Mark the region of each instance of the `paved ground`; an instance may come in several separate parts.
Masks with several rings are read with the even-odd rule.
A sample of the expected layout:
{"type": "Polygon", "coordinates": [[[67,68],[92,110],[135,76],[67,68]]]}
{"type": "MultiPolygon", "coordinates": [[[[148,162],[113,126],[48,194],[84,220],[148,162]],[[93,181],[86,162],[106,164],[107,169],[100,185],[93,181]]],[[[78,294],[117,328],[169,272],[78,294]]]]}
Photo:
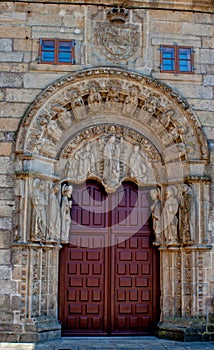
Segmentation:
{"type": "Polygon", "coordinates": [[[183,350],[181,349],[190,350],[214,350],[214,342],[201,343],[197,342],[191,343],[187,342],[187,343],[178,342],[159,339],[155,337],[110,337],[106,338],[102,337],[85,337],[83,338],[77,337],[73,338],[64,338],[60,341],[49,342],[41,344],[37,344],[35,347],[35,350],[183,350]]]}

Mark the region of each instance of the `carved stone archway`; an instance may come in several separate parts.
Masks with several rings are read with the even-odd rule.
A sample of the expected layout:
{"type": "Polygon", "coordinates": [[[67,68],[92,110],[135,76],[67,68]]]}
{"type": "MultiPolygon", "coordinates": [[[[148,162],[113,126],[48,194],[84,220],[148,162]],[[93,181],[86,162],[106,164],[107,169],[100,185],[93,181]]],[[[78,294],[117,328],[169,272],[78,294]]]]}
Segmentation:
{"type": "Polygon", "coordinates": [[[19,268],[21,288],[20,297],[22,306],[20,315],[26,333],[19,339],[26,342],[29,330],[33,332],[36,340],[42,339],[44,329],[52,335],[60,332],[60,327],[57,321],[57,292],[56,279],[58,268],[58,252],[62,243],[68,242],[68,237],[60,235],[60,218],[53,220],[53,211],[60,212],[58,195],[60,191],[56,184],[60,183],[62,188],[61,193],[69,203],[69,196],[64,191],[69,182],[82,183],[87,177],[98,178],[109,193],[115,191],[123,180],[130,179],[141,185],[150,185],[158,187],[160,205],[163,216],[167,210],[165,198],[166,187],[171,186],[170,190],[177,204],[174,216],[176,220],[177,237],[175,241],[167,242],[166,234],[167,229],[163,228],[160,242],[156,242],[161,252],[161,307],[162,321],[175,317],[197,317],[204,313],[204,307],[201,286],[203,279],[203,252],[210,248],[206,219],[206,203],[209,199],[209,180],[204,176],[208,160],[208,149],[206,140],[196,117],[186,102],[168,86],[156,80],[139,74],[113,68],[100,68],[73,73],[57,81],[50,86],[39,96],[26,114],[19,129],[16,146],[17,186],[17,205],[16,228],[14,235],[14,268],[19,268]],[[114,153],[110,157],[114,164],[108,177],[105,167],[107,158],[105,149],[109,143],[114,143],[114,153]],[[195,268],[193,272],[191,265],[194,260],[195,268]],[[190,297],[195,289],[194,298],[190,297]],[[193,215],[199,219],[193,219],[193,215]]]}

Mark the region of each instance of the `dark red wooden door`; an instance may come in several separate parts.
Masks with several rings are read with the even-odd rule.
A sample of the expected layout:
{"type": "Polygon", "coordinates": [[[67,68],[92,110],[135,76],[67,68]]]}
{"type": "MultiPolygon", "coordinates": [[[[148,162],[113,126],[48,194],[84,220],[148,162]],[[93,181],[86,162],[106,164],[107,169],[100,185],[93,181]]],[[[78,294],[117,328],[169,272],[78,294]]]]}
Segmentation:
{"type": "Polygon", "coordinates": [[[79,334],[149,334],[158,319],[159,280],[158,273],[158,256],[151,244],[151,227],[149,220],[148,190],[136,188],[135,184],[125,183],[116,193],[107,196],[101,184],[90,180],[86,187],[82,186],[76,187],[73,193],[72,219],[70,244],[63,247],[60,253],[59,296],[59,315],[64,335],[79,334]]]}

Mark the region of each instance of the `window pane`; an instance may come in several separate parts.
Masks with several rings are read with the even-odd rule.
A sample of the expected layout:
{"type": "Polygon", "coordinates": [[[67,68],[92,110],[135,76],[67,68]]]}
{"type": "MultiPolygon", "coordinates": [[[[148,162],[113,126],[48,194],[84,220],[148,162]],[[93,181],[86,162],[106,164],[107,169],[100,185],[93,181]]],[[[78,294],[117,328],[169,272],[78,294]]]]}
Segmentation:
{"type": "Polygon", "coordinates": [[[175,55],[174,48],[168,48],[164,47],[162,50],[162,57],[165,58],[174,59],[175,55]]]}
{"type": "Polygon", "coordinates": [[[71,42],[64,42],[60,41],[59,44],[59,51],[62,51],[71,52],[71,42]]]}
{"type": "Polygon", "coordinates": [[[181,72],[191,72],[192,70],[191,66],[191,62],[190,61],[186,61],[182,60],[179,62],[179,68],[181,72]]]}
{"type": "Polygon", "coordinates": [[[71,62],[71,53],[63,52],[59,52],[58,59],[59,62],[71,62]]]}
{"type": "Polygon", "coordinates": [[[54,62],[54,52],[42,52],[42,61],[45,62],[54,62]]]}
{"type": "Polygon", "coordinates": [[[173,59],[172,61],[170,60],[165,60],[164,58],[163,63],[163,70],[173,71],[175,68],[173,59]]]}
{"type": "Polygon", "coordinates": [[[190,60],[191,58],[191,49],[185,49],[181,48],[180,50],[179,48],[179,59],[183,59],[190,60]]]}
{"type": "Polygon", "coordinates": [[[54,41],[42,41],[42,51],[44,51],[49,50],[47,51],[51,50],[49,51],[54,51],[54,41]]]}

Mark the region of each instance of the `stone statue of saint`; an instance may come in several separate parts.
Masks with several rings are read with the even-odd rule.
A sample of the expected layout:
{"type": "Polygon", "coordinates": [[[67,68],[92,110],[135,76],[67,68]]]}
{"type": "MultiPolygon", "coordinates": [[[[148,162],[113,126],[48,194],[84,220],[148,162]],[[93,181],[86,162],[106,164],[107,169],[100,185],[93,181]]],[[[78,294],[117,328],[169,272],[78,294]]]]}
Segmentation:
{"type": "Polygon", "coordinates": [[[140,152],[140,147],[139,145],[135,145],[134,144],[132,153],[130,155],[129,161],[130,169],[130,173],[131,177],[134,177],[138,179],[139,181],[144,182],[147,180],[147,168],[143,158],[140,152]]]}
{"type": "Polygon", "coordinates": [[[123,111],[124,114],[128,116],[133,116],[137,108],[138,104],[138,93],[137,89],[133,87],[130,92],[130,93],[126,98],[124,102],[123,111]]]}
{"type": "Polygon", "coordinates": [[[48,235],[47,240],[50,241],[55,241],[55,242],[60,240],[61,219],[60,212],[60,208],[58,194],[60,190],[60,188],[59,184],[55,184],[52,188],[49,194],[48,201],[48,235]]]}
{"type": "Polygon", "coordinates": [[[166,243],[168,245],[177,245],[179,244],[178,237],[178,219],[176,215],[177,215],[179,205],[177,197],[177,187],[173,185],[171,185],[166,188],[166,199],[164,205],[164,207],[162,213],[162,219],[163,221],[162,226],[166,243]]]}
{"type": "Polygon", "coordinates": [[[95,86],[91,86],[90,91],[90,93],[88,97],[88,105],[90,109],[90,111],[95,112],[96,112],[100,110],[101,100],[101,95],[97,90],[95,86]]]}
{"type": "Polygon", "coordinates": [[[95,170],[95,158],[93,150],[91,145],[88,143],[79,153],[79,166],[78,177],[79,179],[83,179],[87,177],[88,173],[94,172],[95,170]]]}
{"type": "Polygon", "coordinates": [[[153,204],[151,207],[152,212],[153,228],[155,235],[155,242],[153,242],[153,245],[159,246],[160,245],[162,241],[161,234],[162,233],[161,226],[161,209],[160,190],[158,189],[152,189],[150,192],[150,193],[152,200],[154,200],[153,204]]]}
{"type": "Polygon", "coordinates": [[[45,241],[46,239],[46,230],[47,226],[46,219],[46,205],[45,190],[45,186],[43,181],[39,179],[35,179],[33,183],[33,188],[31,200],[32,200],[32,220],[31,235],[31,239],[34,241],[45,241]]]}
{"type": "Polygon", "coordinates": [[[52,137],[54,141],[59,141],[62,135],[62,131],[58,126],[56,121],[52,120],[50,120],[47,125],[47,129],[48,135],[52,137]]]}
{"type": "Polygon", "coordinates": [[[104,162],[103,177],[106,180],[110,178],[112,174],[113,168],[113,159],[115,152],[115,136],[111,136],[106,144],[104,148],[103,154],[104,158],[104,162]]]}
{"type": "Polygon", "coordinates": [[[61,210],[61,243],[68,243],[69,241],[69,236],[71,220],[71,213],[70,213],[72,206],[71,196],[73,191],[73,187],[70,185],[63,184],[62,191],[61,210]]]}
{"type": "Polygon", "coordinates": [[[182,187],[182,193],[180,205],[180,223],[181,225],[180,230],[182,237],[179,237],[184,241],[182,242],[189,245],[194,243],[195,241],[195,234],[196,212],[196,202],[194,196],[192,187],[190,185],[184,184],[182,187]]]}

